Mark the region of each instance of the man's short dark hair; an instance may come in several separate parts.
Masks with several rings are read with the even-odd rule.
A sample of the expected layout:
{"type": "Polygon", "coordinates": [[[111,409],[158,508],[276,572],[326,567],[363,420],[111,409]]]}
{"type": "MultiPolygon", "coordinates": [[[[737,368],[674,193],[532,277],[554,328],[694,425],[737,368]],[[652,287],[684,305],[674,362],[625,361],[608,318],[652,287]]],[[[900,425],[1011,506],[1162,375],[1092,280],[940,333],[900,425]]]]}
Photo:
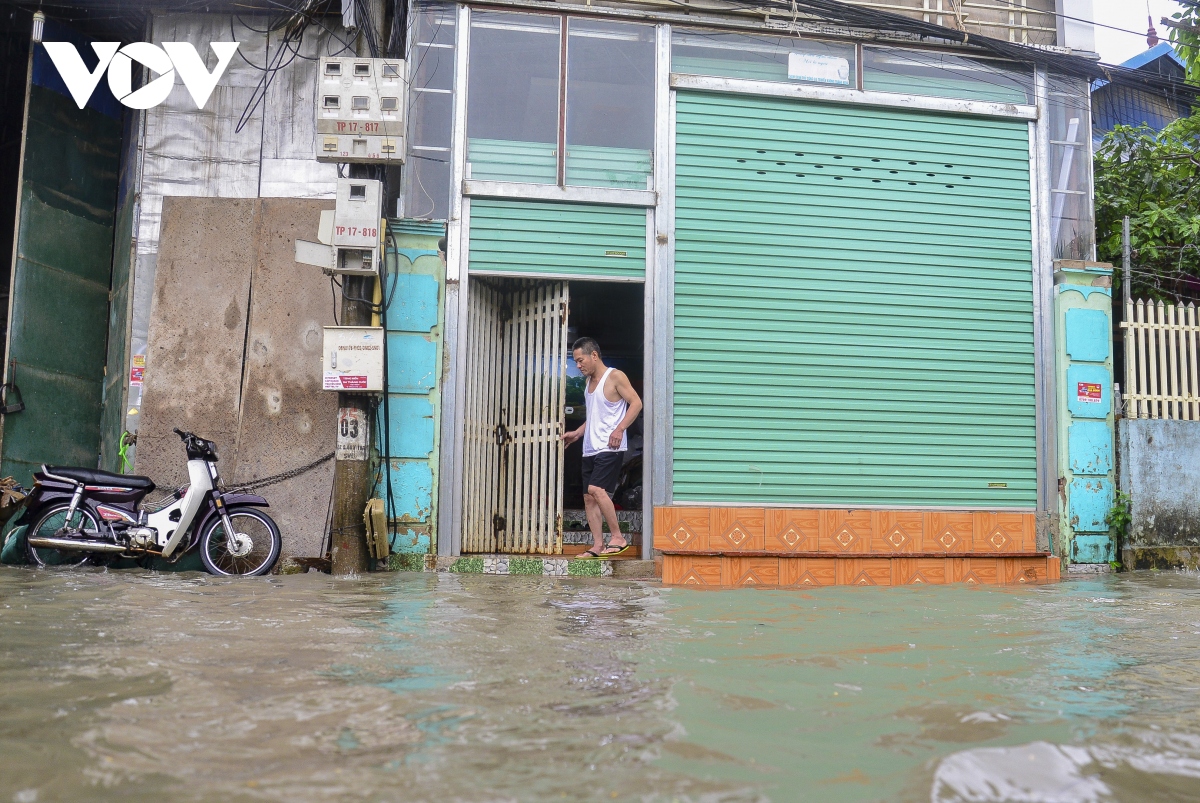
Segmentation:
{"type": "Polygon", "coordinates": [[[576,340],[571,350],[572,354],[576,350],[582,350],[585,355],[593,353],[600,357],[600,348],[598,342],[594,339],[590,337],[583,337],[576,340]]]}

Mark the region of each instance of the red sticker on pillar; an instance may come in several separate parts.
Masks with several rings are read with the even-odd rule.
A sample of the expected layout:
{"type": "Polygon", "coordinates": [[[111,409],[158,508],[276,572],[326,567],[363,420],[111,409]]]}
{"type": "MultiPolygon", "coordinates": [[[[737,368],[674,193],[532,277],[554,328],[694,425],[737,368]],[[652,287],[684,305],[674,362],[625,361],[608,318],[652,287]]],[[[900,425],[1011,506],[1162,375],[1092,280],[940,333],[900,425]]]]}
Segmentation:
{"type": "Polygon", "coordinates": [[[1077,401],[1087,403],[1102,403],[1102,387],[1101,383],[1077,382],[1077,401]]]}
{"type": "Polygon", "coordinates": [[[130,386],[142,387],[144,382],[145,355],[134,355],[132,358],[132,365],[130,371],[130,386]]]}
{"type": "Polygon", "coordinates": [[[368,387],[368,377],[365,375],[339,375],[332,372],[326,372],[323,382],[323,390],[366,390],[368,387]]]}

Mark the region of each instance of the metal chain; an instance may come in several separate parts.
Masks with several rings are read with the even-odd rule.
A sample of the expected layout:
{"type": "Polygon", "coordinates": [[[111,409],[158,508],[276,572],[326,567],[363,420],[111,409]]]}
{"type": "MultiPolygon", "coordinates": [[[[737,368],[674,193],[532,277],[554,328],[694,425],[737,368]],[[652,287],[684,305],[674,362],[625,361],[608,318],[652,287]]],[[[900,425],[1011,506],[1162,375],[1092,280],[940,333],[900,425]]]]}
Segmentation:
{"type": "Polygon", "coordinates": [[[267,487],[301,475],[334,458],[336,452],[330,452],[310,464],[283,472],[279,474],[253,480],[240,484],[233,490],[246,491],[267,487]]]}

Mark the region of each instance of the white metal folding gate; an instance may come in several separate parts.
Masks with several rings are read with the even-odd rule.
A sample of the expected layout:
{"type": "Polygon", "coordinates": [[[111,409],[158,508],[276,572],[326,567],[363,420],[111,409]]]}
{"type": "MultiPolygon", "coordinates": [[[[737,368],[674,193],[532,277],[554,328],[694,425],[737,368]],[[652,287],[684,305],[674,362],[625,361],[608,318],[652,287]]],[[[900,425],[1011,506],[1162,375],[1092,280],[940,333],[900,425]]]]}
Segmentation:
{"type": "Polygon", "coordinates": [[[470,282],[468,302],[468,354],[464,438],[463,551],[559,554],[562,549],[563,422],[564,418],[569,287],[565,282],[523,281],[489,286],[477,279],[470,282]]]}

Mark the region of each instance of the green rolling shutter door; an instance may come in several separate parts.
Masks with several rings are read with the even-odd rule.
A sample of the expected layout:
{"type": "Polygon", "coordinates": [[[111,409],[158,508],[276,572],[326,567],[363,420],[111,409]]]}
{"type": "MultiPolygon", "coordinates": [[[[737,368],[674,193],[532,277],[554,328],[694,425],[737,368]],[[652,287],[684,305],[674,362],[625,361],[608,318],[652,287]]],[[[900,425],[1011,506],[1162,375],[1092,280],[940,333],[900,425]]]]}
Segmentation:
{"type": "Polygon", "coordinates": [[[1010,508],[1036,504],[1035,410],[1029,145],[1026,122],[739,96],[680,92],[677,101],[675,321],[673,495],[679,501],[1010,508]]]}
{"type": "Polygon", "coordinates": [[[469,270],[474,274],[546,276],[619,279],[644,281],[646,267],[647,211],[643,208],[547,202],[472,199],[470,210],[469,270]]]}

